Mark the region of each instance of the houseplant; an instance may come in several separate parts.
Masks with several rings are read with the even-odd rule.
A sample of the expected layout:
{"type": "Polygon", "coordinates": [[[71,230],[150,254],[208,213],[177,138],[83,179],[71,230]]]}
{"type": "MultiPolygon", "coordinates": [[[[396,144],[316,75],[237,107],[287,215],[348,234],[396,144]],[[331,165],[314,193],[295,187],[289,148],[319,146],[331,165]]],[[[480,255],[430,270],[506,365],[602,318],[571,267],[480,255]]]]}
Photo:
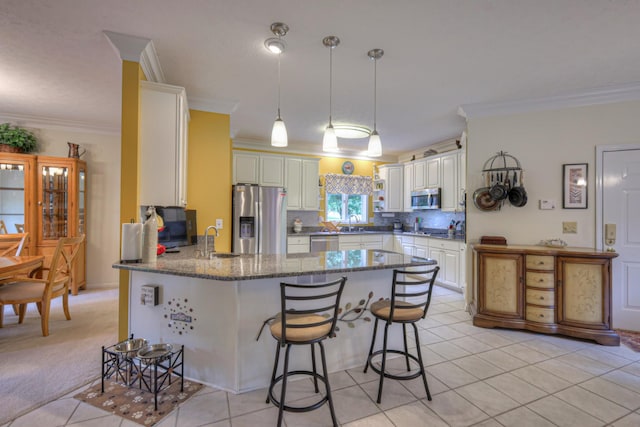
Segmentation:
{"type": "Polygon", "coordinates": [[[11,152],[19,152],[26,153],[34,151],[37,146],[37,141],[33,133],[25,129],[6,123],[0,124],[0,151],[11,152]]]}

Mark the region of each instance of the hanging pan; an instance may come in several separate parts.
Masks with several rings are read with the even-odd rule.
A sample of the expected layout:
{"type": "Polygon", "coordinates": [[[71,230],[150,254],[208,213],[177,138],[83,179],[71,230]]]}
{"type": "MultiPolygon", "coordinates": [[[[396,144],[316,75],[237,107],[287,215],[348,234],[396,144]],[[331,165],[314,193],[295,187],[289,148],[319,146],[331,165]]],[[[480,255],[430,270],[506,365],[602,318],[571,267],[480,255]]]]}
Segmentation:
{"type": "Polygon", "coordinates": [[[525,189],[523,186],[523,173],[524,172],[520,171],[520,176],[519,185],[517,185],[517,170],[513,177],[513,187],[509,191],[508,197],[511,204],[516,207],[521,207],[525,206],[528,200],[527,194],[525,189]]]}
{"type": "Polygon", "coordinates": [[[486,180],[487,182],[485,187],[478,188],[473,195],[473,200],[474,204],[479,210],[484,211],[491,211],[495,210],[500,206],[500,202],[496,200],[491,197],[490,191],[492,187],[489,186],[489,175],[486,175],[486,180]]]}

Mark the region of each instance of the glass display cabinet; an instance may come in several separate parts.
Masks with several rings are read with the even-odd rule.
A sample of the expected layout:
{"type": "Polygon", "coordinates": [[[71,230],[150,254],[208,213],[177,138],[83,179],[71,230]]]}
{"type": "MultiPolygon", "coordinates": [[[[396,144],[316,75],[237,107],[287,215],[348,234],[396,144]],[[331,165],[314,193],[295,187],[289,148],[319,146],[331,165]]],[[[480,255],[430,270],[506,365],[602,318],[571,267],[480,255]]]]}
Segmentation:
{"type": "MultiPolygon", "coordinates": [[[[87,167],[84,161],[74,158],[69,158],[0,152],[0,233],[16,233],[22,230],[29,233],[30,240],[23,250],[22,254],[45,254],[45,266],[49,263],[59,238],[79,236],[86,233],[87,216],[86,211],[86,183],[87,167]]],[[[86,287],[86,239],[83,243],[76,261],[71,286],[72,293],[77,295],[78,289],[86,287]]]]}
{"type": "MultiPolygon", "coordinates": [[[[33,175],[35,171],[36,157],[32,155],[5,153],[0,153],[0,233],[16,233],[35,229],[35,196],[33,175]]],[[[35,253],[34,244],[36,238],[32,231],[31,238],[26,243],[22,253],[26,255],[35,253]]]]}
{"type": "MultiPolygon", "coordinates": [[[[80,236],[86,232],[86,163],[76,158],[64,158],[44,156],[37,156],[37,187],[38,201],[37,253],[45,255],[45,265],[52,255],[59,238],[80,236]]],[[[86,240],[82,245],[74,269],[71,286],[72,294],[76,296],[78,289],[86,287],[85,258],[86,240]]]]}

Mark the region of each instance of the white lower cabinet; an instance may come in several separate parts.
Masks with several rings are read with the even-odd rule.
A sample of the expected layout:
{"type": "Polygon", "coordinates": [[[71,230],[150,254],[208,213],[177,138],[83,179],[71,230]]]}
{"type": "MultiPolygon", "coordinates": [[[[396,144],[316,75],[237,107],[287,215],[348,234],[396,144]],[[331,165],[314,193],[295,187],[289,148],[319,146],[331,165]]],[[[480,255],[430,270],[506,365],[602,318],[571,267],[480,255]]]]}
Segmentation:
{"type": "Polygon", "coordinates": [[[291,254],[292,253],[310,253],[310,240],[309,236],[288,236],[287,241],[287,253],[291,254]]]}
{"type": "Polygon", "coordinates": [[[440,268],[436,282],[451,288],[460,289],[464,289],[466,280],[466,274],[465,270],[466,266],[466,244],[456,241],[408,235],[409,236],[400,235],[402,236],[394,236],[395,247],[394,248],[395,252],[403,253],[407,255],[434,259],[440,268]]]}
{"type": "Polygon", "coordinates": [[[429,239],[429,257],[437,260],[440,270],[435,282],[451,287],[458,288],[460,287],[459,273],[460,253],[460,242],[456,241],[451,241],[440,239],[429,239]]]}
{"type": "Polygon", "coordinates": [[[349,250],[372,249],[374,250],[379,249],[383,249],[383,235],[381,234],[370,235],[360,234],[352,234],[348,235],[339,235],[339,250],[349,250]]]}

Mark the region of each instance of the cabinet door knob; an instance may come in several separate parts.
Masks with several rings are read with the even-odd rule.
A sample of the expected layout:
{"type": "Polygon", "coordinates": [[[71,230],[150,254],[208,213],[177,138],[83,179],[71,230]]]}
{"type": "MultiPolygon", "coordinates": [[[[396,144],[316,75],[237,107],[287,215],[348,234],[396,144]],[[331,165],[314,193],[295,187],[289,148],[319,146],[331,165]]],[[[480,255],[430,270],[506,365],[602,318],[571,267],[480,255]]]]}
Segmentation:
{"type": "Polygon", "coordinates": [[[543,314],[539,314],[539,317],[542,318],[545,316],[543,314]]]}
{"type": "Polygon", "coordinates": [[[540,300],[544,300],[544,297],[542,296],[539,297],[540,300]]]}

